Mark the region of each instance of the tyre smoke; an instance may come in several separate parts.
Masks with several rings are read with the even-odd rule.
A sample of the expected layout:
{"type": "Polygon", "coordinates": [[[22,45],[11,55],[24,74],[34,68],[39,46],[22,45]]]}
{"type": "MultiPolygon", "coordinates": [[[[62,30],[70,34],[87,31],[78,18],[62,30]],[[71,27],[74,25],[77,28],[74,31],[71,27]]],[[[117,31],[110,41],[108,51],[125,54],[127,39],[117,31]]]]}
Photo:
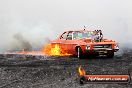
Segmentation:
{"type": "Polygon", "coordinates": [[[83,28],[83,26],[85,26],[89,29],[103,30],[102,31],[105,37],[110,39],[114,39],[119,42],[120,46],[127,47],[131,48],[131,46],[127,46],[132,44],[132,34],[131,36],[132,30],[132,24],[131,26],[132,20],[132,9],[131,11],[132,5],[132,1],[130,0],[108,0],[110,1],[102,0],[67,0],[64,1],[60,0],[25,0],[1,0],[0,3],[0,42],[1,40],[0,47],[0,51],[5,51],[9,49],[19,49],[19,46],[24,47],[28,47],[30,51],[30,49],[38,50],[42,48],[45,43],[50,40],[57,38],[63,31],[68,30],[76,30],[79,28],[83,28]],[[20,36],[14,37],[17,33],[20,33],[20,35],[18,34],[20,36]],[[22,40],[17,38],[18,37],[20,37],[21,34],[22,36],[22,40]],[[67,28],[69,29],[64,29],[67,28]]]}

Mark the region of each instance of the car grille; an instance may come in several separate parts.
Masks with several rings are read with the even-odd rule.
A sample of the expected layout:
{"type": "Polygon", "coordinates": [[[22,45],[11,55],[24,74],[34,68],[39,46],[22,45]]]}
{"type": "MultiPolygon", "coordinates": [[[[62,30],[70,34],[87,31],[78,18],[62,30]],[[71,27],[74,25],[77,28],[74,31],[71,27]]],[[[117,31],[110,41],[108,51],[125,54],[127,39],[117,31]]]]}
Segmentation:
{"type": "Polygon", "coordinates": [[[102,49],[107,48],[111,48],[112,45],[110,44],[97,44],[99,45],[94,45],[93,48],[96,49],[101,48],[102,49]]]}

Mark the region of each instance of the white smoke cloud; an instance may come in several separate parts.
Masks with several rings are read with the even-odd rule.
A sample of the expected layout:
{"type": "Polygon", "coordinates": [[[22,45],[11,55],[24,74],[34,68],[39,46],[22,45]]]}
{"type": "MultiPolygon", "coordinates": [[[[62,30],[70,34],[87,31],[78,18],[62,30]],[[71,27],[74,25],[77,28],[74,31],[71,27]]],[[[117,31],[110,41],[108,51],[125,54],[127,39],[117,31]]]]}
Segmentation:
{"type": "Polygon", "coordinates": [[[1,40],[0,46],[0,50],[5,50],[14,45],[14,41],[16,43],[18,42],[12,37],[17,33],[21,33],[26,40],[29,41],[30,44],[34,46],[34,48],[40,47],[45,41],[45,37],[49,37],[51,39],[55,39],[58,35],[59,34],[65,30],[67,30],[66,28],[70,29],[81,28],[85,25],[88,28],[94,29],[95,28],[100,29],[104,32],[104,36],[108,38],[116,39],[120,43],[128,43],[128,44],[132,43],[131,37],[132,38],[131,32],[132,34],[132,24],[131,26],[132,20],[132,9],[131,11],[132,5],[132,1],[130,0],[1,0],[0,3],[0,42],[1,40]]]}

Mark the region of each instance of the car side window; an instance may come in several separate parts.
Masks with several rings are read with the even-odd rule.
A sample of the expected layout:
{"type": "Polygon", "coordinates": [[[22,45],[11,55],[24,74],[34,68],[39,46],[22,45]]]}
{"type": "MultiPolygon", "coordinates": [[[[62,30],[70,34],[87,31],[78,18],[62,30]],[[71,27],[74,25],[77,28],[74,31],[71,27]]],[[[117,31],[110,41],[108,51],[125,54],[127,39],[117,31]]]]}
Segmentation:
{"type": "Polygon", "coordinates": [[[66,39],[67,37],[67,32],[65,32],[61,35],[60,39],[66,39]]]}
{"type": "Polygon", "coordinates": [[[72,32],[69,32],[67,36],[67,40],[72,40],[72,32]]]}

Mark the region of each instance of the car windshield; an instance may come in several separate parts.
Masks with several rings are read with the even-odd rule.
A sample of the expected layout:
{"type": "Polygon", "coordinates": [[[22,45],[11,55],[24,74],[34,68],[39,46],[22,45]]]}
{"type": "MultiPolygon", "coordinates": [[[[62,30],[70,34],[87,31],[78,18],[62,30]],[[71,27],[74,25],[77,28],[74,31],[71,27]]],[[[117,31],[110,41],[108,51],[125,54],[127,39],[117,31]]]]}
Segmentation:
{"type": "Polygon", "coordinates": [[[74,32],[73,35],[73,39],[88,38],[91,37],[93,35],[93,31],[88,31],[84,32],[76,31],[78,32],[74,32]]]}

